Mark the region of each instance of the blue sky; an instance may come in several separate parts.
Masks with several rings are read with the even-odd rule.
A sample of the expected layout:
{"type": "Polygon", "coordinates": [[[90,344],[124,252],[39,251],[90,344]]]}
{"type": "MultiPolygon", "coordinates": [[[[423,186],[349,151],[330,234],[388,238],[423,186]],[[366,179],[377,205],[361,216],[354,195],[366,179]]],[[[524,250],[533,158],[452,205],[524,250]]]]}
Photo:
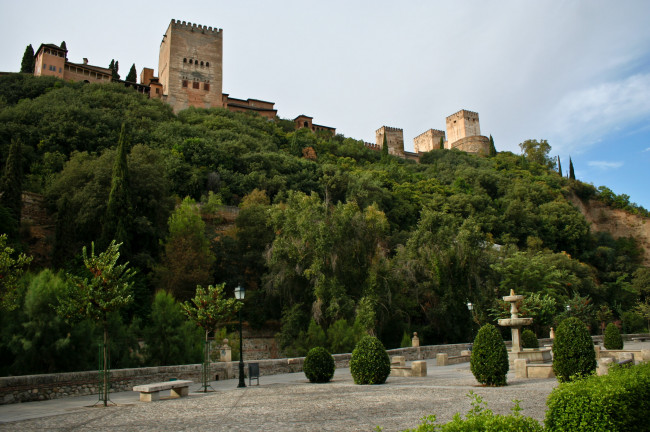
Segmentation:
{"type": "Polygon", "coordinates": [[[224,29],[224,92],[238,98],[256,98],[275,102],[280,116],[291,119],[302,113],[313,116],[316,123],[333,126],[343,135],[374,142],[374,131],[383,125],[403,128],[406,148],[412,150],[412,138],[430,128],[445,129],[445,117],[463,108],[479,112],[482,134],[494,136],[497,149],[519,153],[518,144],[526,139],[547,139],[566,170],[571,155],[578,179],[609,188],[650,210],[650,1],[518,1],[338,1],[187,1],[129,2],[117,0],[107,4],[59,1],[54,8],[51,2],[0,0],[0,33],[5,53],[0,59],[0,71],[18,71],[25,45],[66,41],[71,62],[80,62],[86,56],[91,64],[107,66],[112,58],[119,60],[123,77],[134,62],[139,72],[143,66],[157,68],[160,40],[172,18],[224,29]]]}

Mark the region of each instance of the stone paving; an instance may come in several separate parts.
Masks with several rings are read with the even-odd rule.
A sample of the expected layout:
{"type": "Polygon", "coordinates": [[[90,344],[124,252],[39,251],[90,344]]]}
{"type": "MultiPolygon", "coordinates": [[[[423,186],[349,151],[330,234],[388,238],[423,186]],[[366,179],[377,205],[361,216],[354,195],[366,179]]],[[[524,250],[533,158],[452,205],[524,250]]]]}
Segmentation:
{"type": "Polygon", "coordinates": [[[508,374],[508,387],[494,388],[479,387],[470,371],[468,363],[441,367],[435,367],[435,360],[428,360],[428,377],[421,378],[389,377],[385,385],[365,386],[354,385],[348,369],[338,369],[332,382],[325,384],[310,384],[302,373],[262,376],[259,385],[238,390],[236,380],[213,382],[214,393],[197,393],[200,384],[192,385],[190,397],[147,403],[139,402],[138,394],[133,392],[112,393],[111,398],[118,405],[106,408],[89,406],[96,402],[97,396],[89,396],[0,406],[0,430],[37,431],[116,431],[190,431],[194,430],[239,431],[273,430],[284,431],[370,431],[379,425],[386,431],[397,431],[416,426],[424,415],[437,414],[439,421],[449,421],[456,412],[466,413],[470,408],[470,400],[466,395],[472,391],[484,398],[490,409],[497,413],[508,414],[513,405],[512,399],[521,400],[522,414],[543,420],[547,396],[557,384],[555,378],[534,380],[515,379],[513,373],[508,374]]]}
{"type": "MultiPolygon", "coordinates": [[[[513,398],[521,401],[522,414],[543,421],[546,398],[557,385],[556,379],[516,379],[512,370],[508,375],[508,386],[496,388],[479,386],[469,369],[469,363],[437,367],[435,360],[427,360],[428,376],[423,378],[389,377],[385,385],[363,386],[355,385],[347,368],[337,369],[333,381],[325,384],[310,384],[302,373],[284,374],[260,377],[260,385],[239,389],[235,379],[210,383],[215,391],[210,393],[197,393],[201,386],[197,383],[190,387],[190,397],[147,403],[139,402],[139,394],[134,392],[111,393],[111,398],[117,405],[106,408],[89,406],[97,402],[97,395],[58,399],[47,401],[0,405],[0,431],[213,431],[371,431],[380,425],[386,432],[415,427],[425,415],[436,414],[439,421],[448,422],[457,411],[464,415],[471,407],[467,394],[471,391],[481,396],[494,413],[509,414],[513,404],[513,398]]],[[[650,342],[626,342],[625,349],[650,349],[650,342]]]]}

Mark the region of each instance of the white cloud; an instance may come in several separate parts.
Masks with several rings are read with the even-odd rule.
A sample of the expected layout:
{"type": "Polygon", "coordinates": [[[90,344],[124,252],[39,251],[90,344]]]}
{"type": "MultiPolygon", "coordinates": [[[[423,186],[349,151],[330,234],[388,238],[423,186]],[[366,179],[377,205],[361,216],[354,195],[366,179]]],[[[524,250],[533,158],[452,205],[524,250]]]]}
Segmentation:
{"type": "Polygon", "coordinates": [[[589,166],[598,168],[603,170],[616,169],[617,169],[623,166],[625,162],[619,161],[612,162],[606,161],[590,161],[586,164],[589,166]]]}
{"type": "Polygon", "coordinates": [[[650,152],[650,147],[647,148],[641,152],[650,152]]]}
{"type": "Polygon", "coordinates": [[[554,141],[559,142],[566,151],[582,151],[591,145],[597,143],[603,136],[615,131],[624,129],[630,124],[638,122],[650,116],[650,100],[647,96],[650,92],[650,73],[632,75],[621,80],[602,83],[569,93],[560,100],[549,118],[553,128],[554,141]]]}

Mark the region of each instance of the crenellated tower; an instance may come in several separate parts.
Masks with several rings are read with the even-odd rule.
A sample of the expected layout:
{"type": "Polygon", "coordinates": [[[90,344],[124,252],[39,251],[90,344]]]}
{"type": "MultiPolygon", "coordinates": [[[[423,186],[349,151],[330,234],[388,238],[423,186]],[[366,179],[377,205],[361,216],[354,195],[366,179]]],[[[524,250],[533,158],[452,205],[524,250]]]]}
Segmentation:
{"type": "Polygon", "coordinates": [[[223,47],[223,31],[219,29],[190,23],[184,21],[172,20],[164,36],[160,46],[159,63],[159,81],[162,86],[163,99],[173,107],[174,113],[191,106],[203,108],[223,107],[222,89],[223,85],[222,67],[223,47]]]}
{"type": "Polygon", "coordinates": [[[403,129],[385,126],[383,126],[376,131],[376,144],[380,150],[383,148],[384,140],[384,136],[386,139],[389,154],[402,157],[404,156],[404,148],[403,129]]]}

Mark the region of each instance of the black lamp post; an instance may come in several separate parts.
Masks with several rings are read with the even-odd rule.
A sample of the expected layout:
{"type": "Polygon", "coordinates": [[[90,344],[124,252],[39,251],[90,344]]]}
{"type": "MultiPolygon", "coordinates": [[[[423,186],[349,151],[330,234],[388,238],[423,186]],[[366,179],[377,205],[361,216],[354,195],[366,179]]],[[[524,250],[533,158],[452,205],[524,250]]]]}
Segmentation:
{"type": "Polygon", "coordinates": [[[473,323],[474,319],[473,312],[474,305],[470,302],[468,301],[466,305],[470,313],[470,319],[471,317],[470,325],[471,335],[473,338],[473,323]]]}
{"type": "MultiPolygon", "coordinates": [[[[240,338],[240,349],[239,372],[239,381],[238,388],[242,388],[246,387],[245,382],[244,373],[243,350],[243,338],[242,313],[240,307],[239,312],[239,318],[240,324],[239,328],[240,338]]],[[[236,300],[244,301],[245,290],[242,286],[237,286],[234,292],[236,300]]]]}

